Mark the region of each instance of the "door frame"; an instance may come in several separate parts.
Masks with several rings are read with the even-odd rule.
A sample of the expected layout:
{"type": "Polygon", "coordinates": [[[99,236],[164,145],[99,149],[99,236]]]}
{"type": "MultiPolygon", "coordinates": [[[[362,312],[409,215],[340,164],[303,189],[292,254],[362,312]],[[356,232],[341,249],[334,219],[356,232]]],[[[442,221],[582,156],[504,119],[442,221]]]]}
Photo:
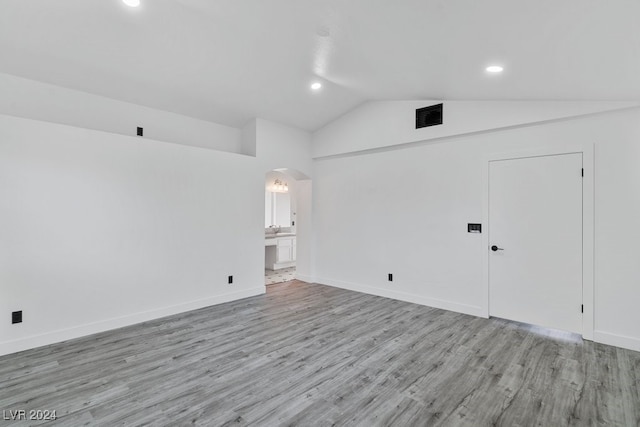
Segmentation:
{"type": "Polygon", "coordinates": [[[490,153],[484,157],[482,170],[483,194],[483,208],[482,221],[485,229],[482,234],[483,262],[483,286],[484,304],[482,311],[484,317],[488,318],[490,313],[489,300],[490,285],[489,268],[489,175],[490,161],[505,160],[578,153],[582,153],[584,173],[582,191],[582,251],[583,255],[582,264],[582,303],[584,307],[582,322],[582,335],[584,339],[593,340],[594,332],[594,213],[594,145],[589,143],[579,144],[555,145],[546,147],[530,149],[523,149],[506,152],[490,153]]]}

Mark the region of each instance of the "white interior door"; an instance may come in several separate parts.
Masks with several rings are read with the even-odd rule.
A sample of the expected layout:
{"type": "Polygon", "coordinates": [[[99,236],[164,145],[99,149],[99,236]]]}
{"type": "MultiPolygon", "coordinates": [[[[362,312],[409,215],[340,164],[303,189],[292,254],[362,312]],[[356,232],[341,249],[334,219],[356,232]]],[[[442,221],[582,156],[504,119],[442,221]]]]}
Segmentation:
{"type": "Polygon", "coordinates": [[[491,161],[489,167],[489,312],[493,316],[582,334],[582,153],[565,154],[491,161]]]}

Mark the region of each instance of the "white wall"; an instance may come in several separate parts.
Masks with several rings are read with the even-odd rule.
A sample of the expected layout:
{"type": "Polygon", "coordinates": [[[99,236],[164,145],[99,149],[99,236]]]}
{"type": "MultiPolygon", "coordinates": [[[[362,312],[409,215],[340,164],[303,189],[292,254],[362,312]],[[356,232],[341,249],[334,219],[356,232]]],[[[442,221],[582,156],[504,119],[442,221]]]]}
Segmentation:
{"type": "MultiPolygon", "coordinates": [[[[264,168],[265,173],[271,170],[286,168],[294,169],[305,175],[307,179],[311,178],[313,170],[313,162],[311,158],[311,134],[305,131],[289,127],[278,123],[259,118],[255,120],[256,136],[256,154],[264,168]]],[[[251,129],[251,123],[245,129],[251,129]]],[[[303,177],[295,177],[300,180],[303,177]]]]}
{"type": "Polygon", "coordinates": [[[257,158],[8,116],[0,115],[0,312],[4,321],[0,323],[0,354],[7,353],[264,292],[262,261],[264,256],[263,223],[264,173],[257,158]],[[24,323],[10,325],[10,312],[23,309],[24,323]],[[227,284],[227,275],[234,275],[233,285],[227,284]]]}
{"type": "MultiPolygon", "coordinates": [[[[316,161],[314,175],[314,231],[319,238],[315,241],[316,278],[319,282],[472,314],[480,315],[486,298],[482,291],[483,248],[480,235],[467,233],[466,223],[482,221],[482,177],[485,154],[579,142],[595,143],[595,340],[640,350],[640,311],[636,308],[640,297],[640,227],[635,226],[640,213],[640,113],[635,109],[449,138],[438,142],[413,144],[400,149],[316,161]],[[387,282],[387,273],[394,273],[394,282],[387,282]]],[[[351,147],[374,148],[365,141],[355,141],[351,147]]]]}
{"type": "Polygon", "coordinates": [[[0,114],[4,114],[126,135],[136,135],[137,127],[144,127],[144,138],[237,153],[242,152],[241,130],[235,128],[164,111],[154,109],[66,88],[0,73],[0,114]]]}
{"type": "Polygon", "coordinates": [[[257,140],[256,141],[257,124],[256,120],[252,120],[241,129],[241,135],[240,139],[241,143],[240,152],[245,155],[256,156],[257,140]]]}
{"type": "MultiPolygon", "coordinates": [[[[0,248],[0,310],[8,317],[11,311],[24,310],[24,323],[17,325],[0,324],[0,354],[42,345],[264,292],[264,173],[275,168],[285,168],[299,180],[311,177],[310,133],[258,118],[246,125],[243,130],[0,73],[0,196],[0,236],[4,244],[0,248]],[[134,136],[138,125],[144,127],[144,138],[134,136]],[[234,285],[227,285],[227,275],[234,275],[234,285]]],[[[311,264],[311,228],[309,224],[298,237],[298,257],[303,266],[311,264]]],[[[311,222],[310,184],[308,192],[305,223],[311,222]]]]}
{"type": "MultiPolygon", "coordinates": [[[[263,119],[257,118],[254,123],[250,123],[244,128],[247,135],[251,135],[255,127],[256,141],[256,155],[265,173],[275,169],[283,169],[286,174],[296,180],[296,234],[297,248],[296,277],[305,281],[311,281],[313,276],[313,230],[312,226],[313,220],[312,214],[311,179],[313,175],[313,161],[311,157],[311,134],[305,131],[293,128],[263,119]]],[[[248,136],[247,141],[252,140],[248,136]]]]}
{"type": "Polygon", "coordinates": [[[315,273],[314,252],[314,242],[316,238],[313,227],[313,222],[312,201],[313,197],[311,180],[302,180],[297,183],[297,191],[296,234],[297,234],[296,245],[297,256],[296,257],[296,279],[311,283],[314,281],[315,273]]]}
{"type": "Polygon", "coordinates": [[[353,110],[313,134],[312,158],[319,158],[401,145],[413,142],[445,138],[458,135],[478,133],[528,124],[546,122],[576,116],[587,115],[604,111],[622,109],[639,106],[639,102],[619,102],[597,101],[591,102],[575,101],[452,101],[419,100],[415,101],[374,101],[366,103],[353,110]],[[443,103],[443,124],[419,129],[415,129],[415,109],[439,103],[443,103]]]}

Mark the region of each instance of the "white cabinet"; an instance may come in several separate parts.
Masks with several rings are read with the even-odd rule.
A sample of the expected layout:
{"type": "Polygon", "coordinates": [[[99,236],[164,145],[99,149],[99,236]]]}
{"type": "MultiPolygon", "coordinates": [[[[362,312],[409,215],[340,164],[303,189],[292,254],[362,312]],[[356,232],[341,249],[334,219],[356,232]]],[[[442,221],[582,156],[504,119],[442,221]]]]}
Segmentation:
{"type": "Polygon", "coordinates": [[[296,236],[284,236],[282,237],[269,238],[265,240],[265,264],[267,269],[274,270],[295,266],[296,257],[296,236]]]}
{"type": "Polygon", "coordinates": [[[294,249],[294,245],[295,237],[282,237],[277,239],[277,254],[276,259],[277,263],[281,263],[290,262],[295,260],[294,249]]]}

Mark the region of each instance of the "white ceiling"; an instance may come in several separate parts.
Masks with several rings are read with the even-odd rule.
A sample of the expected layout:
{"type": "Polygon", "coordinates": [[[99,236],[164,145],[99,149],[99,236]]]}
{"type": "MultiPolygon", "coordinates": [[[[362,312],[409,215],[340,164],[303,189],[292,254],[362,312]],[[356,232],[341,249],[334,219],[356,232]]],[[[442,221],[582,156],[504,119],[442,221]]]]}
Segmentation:
{"type": "Polygon", "coordinates": [[[257,116],[313,131],[366,100],[393,99],[543,100],[640,100],[640,1],[636,0],[168,0],[143,0],[140,9],[130,9],[119,0],[3,0],[0,4],[0,71],[54,84],[237,127],[257,116]],[[488,76],[483,69],[491,63],[502,63],[506,69],[502,76],[488,76]],[[311,93],[308,85],[318,77],[325,83],[321,93],[311,93]]]}

